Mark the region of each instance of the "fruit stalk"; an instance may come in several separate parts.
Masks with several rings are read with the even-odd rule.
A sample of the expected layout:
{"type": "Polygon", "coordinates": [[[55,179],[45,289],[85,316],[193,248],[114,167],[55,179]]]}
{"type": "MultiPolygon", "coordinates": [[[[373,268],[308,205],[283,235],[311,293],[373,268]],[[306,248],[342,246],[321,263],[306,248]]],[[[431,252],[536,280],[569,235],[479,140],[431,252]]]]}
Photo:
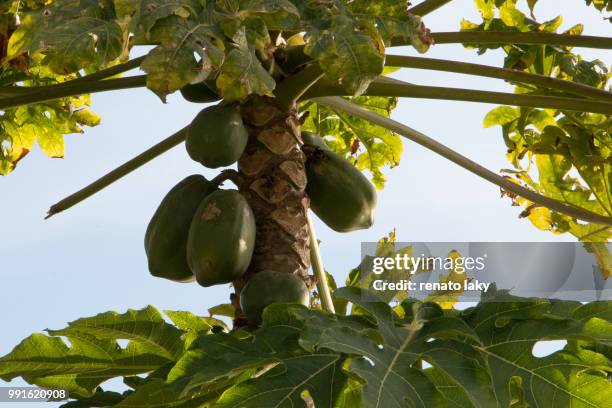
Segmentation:
{"type": "Polygon", "coordinates": [[[245,151],[237,164],[241,182],[239,188],[251,207],[256,218],[256,234],[255,247],[251,263],[245,275],[234,281],[235,294],[231,299],[236,310],[234,324],[238,327],[248,324],[246,318],[239,305],[239,294],[246,283],[254,274],[266,270],[292,274],[303,280],[310,290],[313,284],[308,272],[310,264],[307,212],[309,207],[309,200],[306,194],[305,156],[301,149],[300,123],[298,119],[295,104],[286,109],[279,108],[273,98],[255,96],[241,106],[241,115],[248,130],[249,138],[245,151]]]}
{"type": "Polygon", "coordinates": [[[335,314],[335,309],[333,303],[330,290],[328,285],[326,273],[322,261],[319,249],[313,222],[311,217],[307,216],[310,238],[310,249],[312,266],[317,282],[317,286],[323,309],[335,314]]]}

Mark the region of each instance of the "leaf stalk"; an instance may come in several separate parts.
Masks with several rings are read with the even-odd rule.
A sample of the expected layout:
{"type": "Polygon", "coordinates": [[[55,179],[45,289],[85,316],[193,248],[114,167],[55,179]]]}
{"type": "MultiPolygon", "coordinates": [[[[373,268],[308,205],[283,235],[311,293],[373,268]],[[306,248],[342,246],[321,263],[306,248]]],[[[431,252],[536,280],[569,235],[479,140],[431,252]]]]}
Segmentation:
{"type": "Polygon", "coordinates": [[[554,89],[572,94],[590,98],[599,99],[603,101],[612,102],[612,92],[579,83],[511,69],[501,68],[478,64],[468,63],[448,60],[396,55],[387,55],[385,64],[394,67],[421,69],[449,72],[476,76],[480,76],[533,85],[549,89],[554,89]]]}
{"type": "Polygon", "coordinates": [[[574,218],[597,224],[612,226],[612,218],[608,217],[544,196],[515,183],[493,172],[422,133],[398,122],[361,107],[338,97],[323,97],[314,99],[316,102],[361,118],[390,130],[434,152],[486,180],[506,190],[524,198],[534,203],[574,218]]]}
{"type": "Polygon", "coordinates": [[[94,81],[79,81],[75,83],[70,83],[28,88],[32,91],[18,95],[4,98],[0,98],[0,109],[4,110],[19,106],[33,104],[66,97],[85,94],[108,91],[144,87],[146,84],[146,75],[94,81]]]}
{"type": "MultiPolygon", "coordinates": [[[[563,97],[527,94],[518,94],[454,88],[416,85],[385,77],[380,77],[371,84],[366,93],[369,96],[389,96],[415,98],[464,101],[527,107],[542,108],[608,114],[612,114],[612,103],[600,101],[563,97]]],[[[331,84],[325,80],[321,80],[306,92],[303,99],[308,99],[327,96],[351,96],[340,86],[331,84]]]]}
{"type": "Polygon", "coordinates": [[[66,210],[81,202],[102,190],[121,178],[130,173],[184,141],[186,136],[187,126],[172,135],[105,175],[82,189],[51,206],[45,218],[48,219],[54,215],[66,210]]]}
{"type": "Polygon", "coordinates": [[[409,9],[408,12],[415,15],[423,17],[424,16],[451,2],[453,0],[426,0],[409,9]]]}
{"type": "Polygon", "coordinates": [[[307,90],[314,85],[324,76],[324,74],[318,63],[315,62],[296,73],[281,81],[274,92],[277,105],[286,110],[293,106],[298,99],[302,97],[307,90]]]}
{"type": "MultiPolygon", "coordinates": [[[[431,33],[434,39],[436,44],[475,44],[479,45],[494,44],[510,44],[541,45],[579,47],[603,49],[612,49],[612,37],[605,37],[563,34],[539,32],[507,32],[485,31],[462,31],[460,32],[447,32],[431,33]]],[[[407,45],[402,42],[392,45],[407,45]]]]}

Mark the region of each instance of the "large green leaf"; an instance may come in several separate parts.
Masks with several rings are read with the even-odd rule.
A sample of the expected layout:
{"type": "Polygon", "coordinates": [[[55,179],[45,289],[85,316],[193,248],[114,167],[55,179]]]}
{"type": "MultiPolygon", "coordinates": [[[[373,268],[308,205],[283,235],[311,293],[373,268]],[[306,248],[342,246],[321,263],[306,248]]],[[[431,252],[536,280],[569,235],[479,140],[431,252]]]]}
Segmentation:
{"type": "Polygon", "coordinates": [[[311,395],[316,406],[327,407],[333,407],[346,381],[346,377],[341,371],[343,359],[341,355],[332,352],[328,353],[308,353],[282,359],[282,365],[267,372],[264,376],[248,380],[227,390],[217,402],[217,407],[269,407],[290,408],[304,403],[302,396],[306,391],[311,395]]]}
{"type": "Polygon", "coordinates": [[[610,320],[610,302],[579,306],[575,303],[568,304],[572,308],[562,308],[547,301],[515,298],[503,293],[494,293],[486,296],[484,301],[465,315],[465,321],[476,330],[484,345],[476,347],[487,355],[498,401],[503,406],[509,406],[515,397],[512,393],[513,385],[519,388],[529,406],[546,406],[554,402],[554,406],[591,407],[604,407],[612,397],[612,384],[607,377],[612,368],[609,358],[593,350],[603,346],[609,346],[612,341],[612,324],[610,320]],[[534,357],[532,350],[537,342],[552,339],[568,340],[567,347],[546,357],[534,357]]]}
{"type": "Polygon", "coordinates": [[[138,352],[159,355],[171,360],[175,360],[183,353],[183,343],[180,330],[165,322],[161,314],[153,306],[140,310],[129,310],[123,314],[112,312],[103,313],[93,317],[80,319],[70,323],[65,329],[47,331],[53,336],[68,336],[78,333],[84,333],[100,339],[129,339],[128,348],[136,347],[138,352]]]}
{"type": "Polygon", "coordinates": [[[461,319],[445,317],[443,311],[433,303],[405,303],[406,316],[401,320],[386,303],[369,301],[367,293],[355,288],[338,290],[336,295],[351,302],[375,321],[374,327],[356,326],[354,320],[347,324],[341,319],[309,319],[301,338],[302,345],[308,349],[329,349],[352,356],[348,370],[366,381],[363,390],[364,407],[404,407],[408,404],[417,407],[444,406],[444,398],[433,382],[415,365],[424,360],[446,374],[465,393],[472,406],[483,407],[496,406],[484,357],[469,343],[479,341],[474,333],[461,319]]]}
{"type": "Polygon", "coordinates": [[[197,79],[206,79],[213,70],[217,69],[223,62],[224,55],[223,50],[225,46],[222,40],[222,35],[210,21],[191,18],[187,19],[174,15],[162,20],[155,24],[150,34],[160,45],[149,52],[141,67],[147,74],[147,86],[163,99],[168,94],[197,79]],[[200,56],[200,61],[196,60],[196,55],[200,56]]]}
{"type": "Polygon", "coordinates": [[[151,306],[139,311],[131,310],[124,314],[110,312],[74,321],[63,330],[48,330],[49,336],[41,334],[34,334],[23,341],[10,353],[0,359],[0,378],[7,381],[20,376],[30,383],[45,387],[68,389],[72,395],[91,396],[100,383],[117,376],[125,376],[151,372],[163,365],[175,360],[182,354],[183,346],[180,330],[165,322],[157,310],[151,306]],[[123,349],[116,341],[121,339],[130,340],[123,349]],[[69,341],[69,345],[62,341],[63,336],[69,341]]]}
{"type": "Polygon", "coordinates": [[[295,337],[303,324],[293,316],[292,310],[305,310],[300,306],[274,305],[265,310],[263,326],[254,334],[253,338],[238,335],[220,334],[204,336],[197,340],[169,374],[168,381],[176,387],[184,387],[183,395],[198,395],[225,390],[215,406],[226,407],[259,406],[266,407],[291,407],[303,404],[302,395],[307,391],[317,406],[333,406],[340,396],[347,379],[341,369],[344,359],[341,355],[331,352],[308,353],[299,347],[295,337]]]}
{"type": "Polygon", "coordinates": [[[406,300],[393,308],[368,292],[355,288],[343,288],[335,292],[336,300],[352,304],[350,315],[333,315],[299,305],[275,304],[265,309],[263,326],[253,331],[237,329],[229,333],[216,332],[218,321],[184,312],[166,312],[181,330],[166,323],[152,307],[123,314],[105,313],[92,318],[80,319],[60,331],[50,331],[51,337],[37,334],[25,340],[10,354],[0,359],[0,378],[7,380],[19,376],[42,387],[68,388],[73,398],[65,407],[86,407],[105,406],[154,408],[183,407],[303,407],[310,400],[316,407],[461,407],[551,406],[603,407],[612,396],[612,386],[607,377],[612,371],[612,301],[583,303],[512,297],[507,292],[490,289],[479,304],[467,310],[442,309],[434,303],[406,300]],[[535,357],[532,350],[537,343],[549,340],[566,340],[567,346],[545,357],[535,357]],[[98,388],[101,382],[113,377],[122,377],[130,389],[120,394],[98,388]],[[116,339],[130,339],[124,349],[117,345],[116,339]],[[67,336],[69,346],[58,336],[67,336]]]}

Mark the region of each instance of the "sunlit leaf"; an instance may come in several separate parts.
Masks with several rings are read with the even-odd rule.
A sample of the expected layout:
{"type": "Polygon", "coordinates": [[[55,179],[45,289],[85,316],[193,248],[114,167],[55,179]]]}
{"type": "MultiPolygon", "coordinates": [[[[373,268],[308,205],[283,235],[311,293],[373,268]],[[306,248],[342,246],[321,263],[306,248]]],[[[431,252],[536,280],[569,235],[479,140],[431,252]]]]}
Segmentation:
{"type": "Polygon", "coordinates": [[[40,54],[44,55],[44,63],[53,71],[58,74],[67,74],[92,65],[104,66],[123,55],[127,48],[127,34],[115,20],[110,1],[90,2],[82,2],[75,0],[59,0],[46,7],[29,12],[24,14],[20,26],[10,38],[7,59],[14,59],[26,51],[33,55],[40,54]]]}
{"type": "Polygon", "coordinates": [[[182,353],[183,346],[179,330],[165,322],[154,308],[150,307],[139,311],[131,310],[122,315],[112,312],[74,321],[63,330],[48,330],[50,336],[39,334],[34,334],[15,347],[12,352],[0,359],[0,378],[7,381],[20,376],[29,382],[43,387],[67,389],[73,395],[91,396],[99,384],[110,378],[150,372],[175,359],[182,353]],[[125,348],[120,347],[116,341],[120,339],[130,340],[125,348]],[[64,336],[70,341],[68,345],[58,336],[64,336]]]}

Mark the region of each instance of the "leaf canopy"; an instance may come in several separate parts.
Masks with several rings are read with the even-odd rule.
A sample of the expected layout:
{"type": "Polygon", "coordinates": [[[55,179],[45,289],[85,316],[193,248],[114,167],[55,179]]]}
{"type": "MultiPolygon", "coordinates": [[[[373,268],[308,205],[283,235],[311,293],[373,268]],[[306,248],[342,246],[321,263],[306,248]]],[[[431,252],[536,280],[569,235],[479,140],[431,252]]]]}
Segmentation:
{"type": "MultiPolygon", "coordinates": [[[[134,45],[153,46],[140,66],[147,74],[147,86],[162,99],[187,84],[209,79],[215,81],[221,95],[226,101],[243,101],[250,95],[271,95],[281,74],[273,53],[280,47],[269,32],[304,33],[305,52],[319,64],[330,81],[343,87],[351,94],[362,94],[371,82],[383,72],[385,45],[396,39],[412,43],[421,53],[432,43],[419,18],[408,13],[408,1],[357,2],[305,0],[244,0],[236,1],[192,0],[117,0],[83,1],[77,0],[15,1],[4,3],[0,27],[0,57],[3,64],[0,75],[0,96],[11,96],[27,87],[60,83],[125,61],[134,45]]],[[[100,120],[87,109],[89,100],[81,97],[61,99],[50,103],[9,110],[0,120],[0,175],[9,173],[21,158],[31,150],[36,138],[43,150],[51,157],[63,157],[63,135],[82,131],[81,126],[96,126],[100,120]]],[[[379,166],[375,159],[370,167],[379,166]]],[[[374,178],[382,182],[379,173],[374,178]]]]}
{"type": "Polygon", "coordinates": [[[75,399],[65,407],[107,406],[128,407],[274,407],[305,406],[307,400],[324,407],[432,407],[499,407],[521,404],[525,406],[543,406],[554,400],[562,406],[600,407],[612,398],[612,386],[607,377],[612,371],[612,310],[609,302],[582,303],[577,302],[513,297],[505,291],[490,290],[478,305],[465,310],[443,309],[435,303],[406,299],[394,309],[363,289],[348,287],[336,290],[334,298],[352,304],[350,315],[333,315],[299,305],[275,304],[265,309],[263,325],[254,332],[235,330],[228,333],[212,329],[222,323],[185,312],[165,312],[177,325],[169,325],[153,307],[121,314],[112,312],[75,321],[62,330],[49,331],[49,336],[36,334],[26,339],[9,354],[0,359],[0,378],[7,380],[20,376],[30,383],[45,387],[68,388],[75,399]],[[532,350],[538,342],[565,339],[565,347],[545,357],[535,357],[532,350]],[[130,389],[122,393],[101,390],[99,384],[111,377],[122,377],[130,389]],[[130,340],[123,349],[116,343],[119,339],[130,340]],[[64,335],[70,342],[70,347],[61,339],[64,335]]]}
{"type": "MultiPolygon", "coordinates": [[[[492,110],[484,119],[484,127],[501,126],[504,140],[507,147],[507,157],[514,169],[505,172],[519,183],[545,196],[604,215],[612,215],[612,180],[610,128],[612,124],[610,115],[571,112],[558,110],[501,106],[492,110]]],[[[575,82],[605,90],[611,75],[607,66],[600,60],[586,61],[569,47],[558,47],[534,45],[486,45],[468,44],[483,53],[492,48],[502,48],[506,55],[503,67],[575,82]]],[[[481,25],[463,20],[462,29],[466,31],[484,31],[557,32],[563,21],[561,15],[544,23],[537,22],[533,16],[529,17],[518,9],[516,1],[476,1],[477,6],[483,19],[481,25]]],[[[515,203],[526,206],[522,216],[528,218],[537,228],[558,233],[570,233],[582,241],[593,242],[606,242],[612,235],[610,228],[595,224],[584,224],[572,218],[535,205],[519,197],[513,197],[515,203]]],[[[538,87],[517,84],[514,92],[520,94],[551,94],[550,90],[538,87]]],[[[563,33],[573,35],[580,35],[585,27],[581,25],[575,25],[563,33]]],[[[588,2],[603,10],[606,6],[603,2],[588,2]]],[[[530,5],[532,12],[537,1],[531,1],[530,5]]]]}

